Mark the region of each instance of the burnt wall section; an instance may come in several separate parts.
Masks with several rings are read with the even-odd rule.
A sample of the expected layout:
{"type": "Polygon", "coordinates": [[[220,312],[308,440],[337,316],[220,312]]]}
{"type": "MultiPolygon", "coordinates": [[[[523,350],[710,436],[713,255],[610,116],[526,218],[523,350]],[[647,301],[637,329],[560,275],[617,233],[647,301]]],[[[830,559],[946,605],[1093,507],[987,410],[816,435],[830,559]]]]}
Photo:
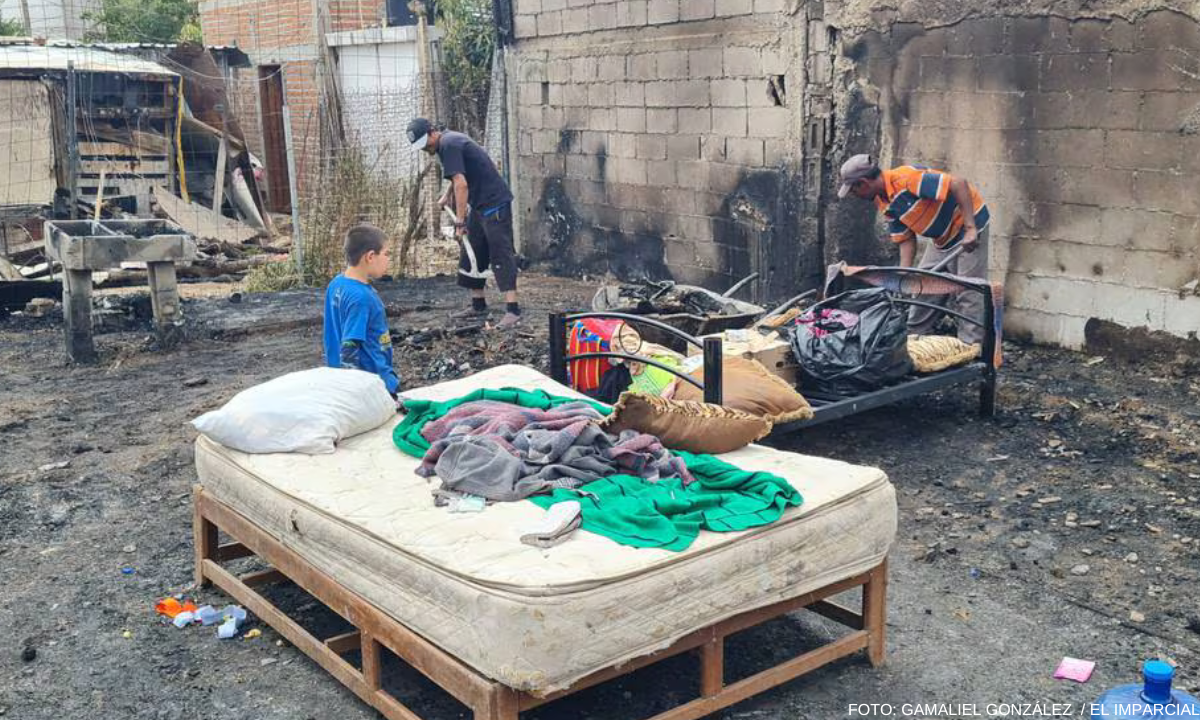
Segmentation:
{"type": "Polygon", "coordinates": [[[804,19],[786,11],[784,0],[659,0],[603,3],[586,0],[519,0],[515,1],[516,152],[523,253],[561,272],[612,273],[621,279],[668,278],[722,290],[753,271],[763,278],[753,293],[759,300],[793,294],[797,285],[815,283],[823,267],[814,210],[806,204],[803,175],[797,162],[805,72],[795,26],[804,19]]]}
{"type": "MultiPolygon", "coordinates": [[[[1169,10],[1152,10],[1116,17],[1069,19],[1055,16],[972,17],[902,23],[899,16],[871,20],[843,44],[839,65],[842,103],[863,108],[839,116],[843,152],[878,151],[889,164],[918,163],[944,168],[977,183],[993,211],[991,269],[994,278],[1006,281],[1009,329],[1038,339],[1078,348],[1086,343],[1084,329],[1089,319],[1187,336],[1200,330],[1200,296],[1179,290],[1200,274],[1200,199],[1194,179],[1200,163],[1200,28],[1192,17],[1169,10]]],[[[827,242],[833,246],[858,242],[863,229],[857,216],[841,208],[827,214],[827,242]]],[[[843,18],[864,19],[859,3],[845,3],[843,18]]]]}

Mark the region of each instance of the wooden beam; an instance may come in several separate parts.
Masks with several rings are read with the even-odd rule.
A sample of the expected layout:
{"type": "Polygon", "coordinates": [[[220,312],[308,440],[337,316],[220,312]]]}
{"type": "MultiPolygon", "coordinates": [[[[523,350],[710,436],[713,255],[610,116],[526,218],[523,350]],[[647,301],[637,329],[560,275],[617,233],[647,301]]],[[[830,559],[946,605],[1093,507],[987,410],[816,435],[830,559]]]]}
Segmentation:
{"type": "Polygon", "coordinates": [[[724,637],[715,637],[700,647],[701,680],[701,694],[706,697],[718,695],[724,686],[724,637]]]}
{"type": "Polygon", "coordinates": [[[362,641],[362,633],[357,630],[349,632],[325,639],[324,644],[336,653],[340,655],[350,651],[360,649],[362,641]]]}
{"type": "Polygon", "coordinates": [[[382,686],[382,669],[381,646],[369,633],[362,633],[358,639],[364,680],[368,687],[374,690],[379,690],[382,686]]]}
{"type": "Polygon", "coordinates": [[[224,216],[214,210],[199,204],[188,202],[157,186],[153,191],[154,200],[162,211],[188,233],[199,239],[213,239],[234,244],[242,244],[259,235],[259,230],[239,221],[224,216]]]}
{"type": "Polygon", "coordinates": [[[861,615],[840,605],[824,600],[820,600],[807,607],[808,610],[839,623],[857,630],[864,629],[864,619],[861,615]]]}
{"type": "Polygon", "coordinates": [[[144,238],[131,237],[127,235],[72,237],[58,231],[53,231],[47,245],[48,253],[68,270],[104,270],[119,267],[122,262],[155,262],[192,261],[196,255],[195,242],[185,235],[163,236],[144,238]]]}
{"type": "Polygon", "coordinates": [[[181,311],[174,262],[148,262],[148,277],[154,322],[160,345],[167,347],[174,345],[181,337],[181,311]]]}
{"type": "Polygon", "coordinates": [[[246,557],[253,556],[255,553],[243,544],[235,541],[220,545],[212,557],[219,562],[225,562],[246,557]]]}
{"type": "Polygon", "coordinates": [[[858,631],[840,639],[756,674],[726,687],[716,695],[703,697],[654,716],[648,720],[696,720],[807,673],[830,662],[854,653],[866,647],[868,639],[866,631],[858,631]]]}
{"type": "Polygon", "coordinates": [[[94,363],[97,359],[92,330],[92,283],[90,270],[71,269],[64,272],[63,297],[64,330],[68,357],[73,363],[94,363]]]}
{"type": "Polygon", "coordinates": [[[521,693],[505,686],[497,685],[486,704],[474,709],[474,720],[518,720],[520,711],[520,704],[519,700],[521,693]]]}
{"type": "Polygon", "coordinates": [[[254,586],[271,584],[288,581],[288,578],[277,570],[271,569],[256,571],[238,576],[239,580],[249,586],[254,586]]]}
{"type": "Polygon", "coordinates": [[[884,663],[886,634],[886,601],[887,579],[887,560],[869,572],[869,581],[864,585],[862,603],[866,630],[869,634],[868,657],[873,666],[877,667],[884,663]]]}
{"type": "Polygon", "coordinates": [[[218,528],[203,516],[200,500],[203,487],[199,485],[193,485],[193,525],[195,586],[199,588],[206,586],[208,582],[203,572],[204,561],[215,556],[218,546],[218,528]]]}

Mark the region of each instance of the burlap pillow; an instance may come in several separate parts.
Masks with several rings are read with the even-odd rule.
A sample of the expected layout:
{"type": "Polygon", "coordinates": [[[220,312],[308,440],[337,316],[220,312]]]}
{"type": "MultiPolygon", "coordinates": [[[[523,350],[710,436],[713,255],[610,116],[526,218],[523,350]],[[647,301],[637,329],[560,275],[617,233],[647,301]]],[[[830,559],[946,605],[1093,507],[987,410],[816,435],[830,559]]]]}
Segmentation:
{"type": "Polygon", "coordinates": [[[629,429],[658,437],[666,448],[698,453],[719,454],[739,449],[767,435],[772,429],[771,421],[743,412],[725,407],[696,402],[686,402],[638,393],[624,392],[620,397],[612,412],[601,424],[607,432],[616,433],[629,429]]]}
{"type": "Polygon", "coordinates": [[[930,336],[909,335],[907,339],[907,348],[916,373],[929,373],[936,372],[967,363],[979,356],[981,351],[980,346],[976,344],[967,344],[955,337],[938,335],[930,336]]]}
{"type": "MultiPolygon", "coordinates": [[[[723,406],[739,410],[770,420],[775,424],[806,420],[813,417],[812,408],[804,397],[785,381],[772,373],[758,361],[740,357],[726,356],[723,362],[723,406]]],[[[690,383],[679,382],[674,395],[674,399],[688,401],[703,401],[703,393],[690,383]]],[[[703,382],[703,369],[699,369],[690,374],[694,379],[703,382]]]]}

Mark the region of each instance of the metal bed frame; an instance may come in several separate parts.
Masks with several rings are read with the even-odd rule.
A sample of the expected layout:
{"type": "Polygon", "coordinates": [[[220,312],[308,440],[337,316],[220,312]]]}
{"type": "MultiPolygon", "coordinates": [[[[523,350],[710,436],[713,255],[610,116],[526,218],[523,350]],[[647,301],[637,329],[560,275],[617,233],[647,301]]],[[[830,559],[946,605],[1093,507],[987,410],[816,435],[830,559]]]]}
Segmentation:
{"type": "MultiPolygon", "coordinates": [[[[617,312],[551,313],[549,320],[551,378],[563,384],[569,384],[568,368],[571,361],[595,358],[614,358],[647,364],[662,369],[702,390],[706,403],[723,404],[722,343],[720,338],[698,338],[652,318],[617,312]],[[626,352],[606,351],[571,354],[567,353],[567,330],[573,322],[589,318],[621,320],[635,326],[650,326],[703,350],[703,381],[698,381],[675,369],[649,358],[626,352]]],[[[995,327],[996,309],[989,282],[969,280],[920,268],[872,267],[871,272],[895,278],[898,287],[907,280],[915,281],[918,286],[924,277],[945,281],[982,296],[984,312],[982,322],[951,309],[909,297],[896,296],[893,301],[906,305],[928,307],[944,312],[960,320],[983,327],[984,335],[980,358],[965,365],[922,376],[912,376],[899,383],[876,390],[852,395],[841,395],[810,391],[803,392],[814,411],[813,418],[774,426],[771,435],[782,435],[953,386],[980,384],[979,414],[986,418],[994,417],[996,408],[997,374],[996,352],[998,340],[995,327]]],[[[843,277],[853,283],[854,275],[843,277]]]]}

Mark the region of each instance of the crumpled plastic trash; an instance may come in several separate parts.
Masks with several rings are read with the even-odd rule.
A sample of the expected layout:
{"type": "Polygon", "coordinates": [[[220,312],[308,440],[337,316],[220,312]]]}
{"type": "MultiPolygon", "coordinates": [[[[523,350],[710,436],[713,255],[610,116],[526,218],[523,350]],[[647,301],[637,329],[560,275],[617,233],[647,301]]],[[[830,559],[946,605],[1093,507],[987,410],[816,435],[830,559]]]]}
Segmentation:
{"type": "Polygon", "coordinates": [[[193,612],[189,611],[184,611],[176,615],[172,624],[176,627],[181,629],[195,621],[195,616],[193,612]]]}
{"type": "Polygon", "coordinates": [[[222,616],[212,605],[203,605],[194,612],[194,619],[206,627],[222,620],[222,616]]]}
{"type": "Polygon", "coordinates": [[[197,609],[196,605],[189,600],[182,601],[175,597],[167,597],[158,601],[154,607],[157,613],[171,619],[175,619],[178,615],[184,612],[190,612],[194,613],[197,609]]]}
{"type": "Polygon", "coordinates": [[[241,625],[246,620],[247,614],[245,610],[239,606],[231,605],[225,608],[220,612],[224,620],[218,628],[218,638],[223,639],[229,639],[235,637],[241,625]]]}
{"type": "Polygon", "coordinates": [[[451,498],[448,505],[448,511],[452,513],[467,513],[482,512],[486,507],[486,499],[480,496],[468,494],[464,494],[460,496],[451,498]]]}

